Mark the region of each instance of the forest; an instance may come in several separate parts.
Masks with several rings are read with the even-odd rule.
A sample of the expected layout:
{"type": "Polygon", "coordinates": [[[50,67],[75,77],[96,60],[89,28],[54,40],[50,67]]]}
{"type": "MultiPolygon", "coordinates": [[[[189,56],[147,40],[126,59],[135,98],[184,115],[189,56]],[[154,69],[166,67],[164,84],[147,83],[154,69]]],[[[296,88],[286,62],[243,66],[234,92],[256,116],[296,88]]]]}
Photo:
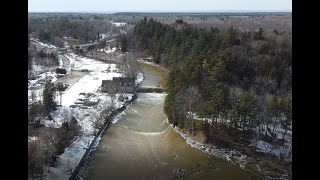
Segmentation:
{"type": "Polygon", "coordinates": [[[88,18],[80,16],[70,17],[66,16],[62,16],[34,17],[33,16],[28,18],[28,34],[34,38],[38,38],[42,42],[48,43],[60,47],[64,47],[64,37],[67,37],[71,39],[77,39],[81,44],[88,43],[91,41],[100,40],[101,36],[99,34],[108,32],[113,33],[117,33],[117,28],[112,27],[112,23],[108,20],[99,18],[95,16],[88,18]]]}
{"type": "MultiPolygon", "coordinates": [[[[292,27],[291,15],[273,14],[226,14],[222,15],[190,14],[152,14],[145,17],[140,13],[107,15],[99,14],[39,14],[29,14],[28,25],[28,94],[30,100],[28,107],[28,172],[31,177],[43,175],[52,167],[58,167],[69,174],[75,166],[68,161],[77,161],[73,153],[65,156],[64,152],[70,152],[70,148],[75,147],[75,154],[81,154],[90,144],[86,139],[78,140],[83,137],[86,124],[92,122],[94,129],[87,132],[93,135],[103,125],[105,113],[113,110],[110,106],[104,110],[100,114],[86,111],[92,107],[80,109],[77,104],[85,93],[78,93],[80,98],[68,107],[61,104],[61,96],[69,91],[75,77],[86,73],[94,74],[86,69],[73,70],[71,63],[83,63],[85,58],[98,59],[107,63],[117,62],[115,68],[128,77],[136,77],[139,71],[139,62],[150,61],[168,72],[165,89],[163,109],[169,122],[178,133],[185,133],[186,137],[206,145],[206,150],[224,152],[223,156],[234,158],[245,159],[246,169],[256,175],[260,173],[266,176],[279,177],[285,174],[291,174],[292,136],[292,27]],[[101,51],[115,46],[116,50],[109,54],[101,51]],[[79,152],[74,143],[85,144],[79,152]],[[60,82],[51,83],[52,73],[60,82]],[[42,44],[54,45],[60,48],[48,48],[42,44]],[[81,45],[88,43],[92,44],[83,50],[81,45]],[[116,26],[120,21],[125,26],[116,26]],[[58,111],[64,107],[69,111],[58,111]],[[56,121],[63,122],[58,127],[56,121]],[[231,154],[236,151],[241,153],[231,154]],[[67,161],[61,161],[64,157],[67,161]]],[[[116,71],[109,66],[104,72],[116,71]]],[[[112,108],[114,95],[110,96],[112,108]]],[[[204,151],[201,144],[198,149],[204,151]]],[[[171,144],[176,141],[170,139],[171,144]]]]}
{"type": "Polygon", "coordinates": [[[279,126],[284,129],[282,140],[286,137],[287,129],[291,129],[292,117],[292,46],[291,33],[284,30],[268,29],[268,34],[262,27],[252,31],[244,30],[231,26],[225,30],[214,27],[197,27],[179,20],[171,24],[163,24],[153,19],[143,18],[134,28],[133,32],[127,35],[121,45],[136,51],[143,51],[153,57],[153,62],[162,65],[170,70],[167,82],[167,94],[164,110],[168,117],[170,123],[183,128],[187,128],[192,132],[197,129],[205,130],[208,141],[212,140],[214,134],[226,132],[233,134],[241,130],[240,136],[246,134],[253,136],[252,130],[258,130],[257,134],[266,136],[271,133],[270,141],[277,141],[275,128],[279,126]],[[196,128],[193,119],[196,117],[205,118],[213,120],[210,124],[206,120],[196,128]]]}

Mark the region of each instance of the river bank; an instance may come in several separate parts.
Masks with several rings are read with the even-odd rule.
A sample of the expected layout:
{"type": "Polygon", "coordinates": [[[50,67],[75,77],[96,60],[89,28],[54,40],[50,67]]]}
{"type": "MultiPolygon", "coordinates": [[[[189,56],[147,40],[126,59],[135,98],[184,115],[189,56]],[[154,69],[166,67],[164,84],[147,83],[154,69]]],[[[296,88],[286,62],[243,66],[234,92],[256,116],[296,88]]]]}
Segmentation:
{"type": "Polygon", "coordinates": [[[239,168],[214,157],[210,157],[195,148],[190,147],[180,135],[173,130],[166,121],[166,118],[162,110],[165,94],[159,93],[139,93],[136,101],[125,111],[125,115],[122,116],[117,123],[113,124],[106,130],[99,146],[90,158],[87,164],[79,174],[82,179],[103,179],[107,178],[114,179],[175,179],[182,176],[185,179],[210,179],[213,177],[220,179],[229,179],[246,180],[250,179],[248,174],[244,172],[239,168]]]}
{"type": "Polygon", "coordinates": [[[174,127],[171,123],[170,126],[178,133],[179,133],[182,138],[185,139],[186,143],[192,147],[196,148],[206,154],[220,158],[226,160],[226,161],[238,166],[242,169],[250,173],[254,177],[260,179],[291,179],[292,174],[287,170],[279,165],[284,162],[275,159],[268,156],[251,156],[246,153],[241,152],[231,148],[226,148],[216,145],[209,143],[205,143],[203,138],[201,134],[203,132],[197,132],[197,135],[192,136],[189,132],[185,132],[185,130],[178,127],[174,127]]]}
{"type": "MultiPolygon", "coordinates": [[[[57,82],[69,84],[69,86],[64,92],[57,94],[56,99],[60,104],[55,111],[50,114],[53,119],[42,118],[40,123],[46,128],[53,130],[60,128],[62,124],[72,118],[72,117],[76,119],[78,124],[81,128],[80,133],[76,136],[74,138],[71,144],[65,148],[62,154],[57,155],[57,160],[54,165],[51,165],[45,168],[44,176],[48,179],[68,179],[75,171],[76,173],[78,167],[84,160],[91,150],[97,146],[101,138],[100,134],[106,127],[109,121],[102,122],[101,119],[105,119],[105,117],[118,116],[114,112],[123,111],[125,106],[134,98],[134,94],[126,94],[120,93],[112,95],[100,91],[101,81],[115,77],[123,76],[125,74],[114,64],[110,64],[70,53],[65,56],[69,61],[70,70],[68,74],[62,77],[58,78],[57,82]],[[100,123],[104,125],[100,128],[100,123]]],[[[41,99],[42,95],[42,89],[40,89],[32,94],[36,95],[35,99],[41,99]]],[[[143,79],[142,73],[138,73],[136,80],[136,85],[140,84],[143,79]]],[[[32,138],[37,140],[37,137],[32,138]]]]}
{"type": "MultiPolygon", "coordinates": [[[[180,134],[180,135],[186,142],[188,144],[192,147],[196,148],[205,153],[220,158],[224,159],[234,164],[239,164],[240,168],[245,169],[245,167],[248,157],[235,150],[231,150],[220,148],[216,146],[203,143],[200,142],[193,139],[182,130],[177,127],[174,127],[171,123],[170,125],[176,132],[180,134]]],[[[141,63],[147,64],[156,67],[166,71],[167,72],[169,71],[165,68],[152,62],[150,62],[141,58],[141,59],[137,60],[141,63]]],[[[169,123],[168,121],[167,119],[167,123],[169,123]]]]}
{"type": "Polygon", "coordinates": [[[69,178],[71,180],[79,178],[77,175],[80,174],[78,173],[84,170],[82,170],[86,165],[86,164],[90,162],[92,155],[99,145],[100,143],[101,138],[106,130],[109,126],[110,122],[111,124],[117,116],[126,110],[129,104],[133,102],[136,98],[136,95],[133,95],[133,96],[130,100],[125,102],[124,106],[113,111],[106,116],[105,119],[104,125],[102,126],[96,134],[90,145],[87,149],[85,153],[82,157],[80,161],[72,173],[69,178]]]}
{"type": "MultiPolygon", "coordinates": [[[[251,174],[255,177],[263,179],[291,179],[292,174],[290,170],[291,168],[291,160],[283,160],[273,155],[271,155],[264,151],[262,152],[257,152],[253,147],[249,147],[245,144],[241,144],[245,147],[232,148],[233,143],[230,147],[226,147],[221,144],[214,144],[206,142],[206,138],[203,132],[198,131],[196,135],[192,135],[187,130],[187,132],[183,129],[181,129],[170,124],[170,125],[186,142],[189,146],[196,148],[206,154],[220,158],[226,161],[238,166],[245,171],[249,172],[251,174]]],[[[168,73],[168,70],[163,67],[152,62],[149,62],[150,58],[144,58],[140,59],[139,58],[139,62],[152,66],[160,68],[168,73]]],[[[281,129],[278,130],[281,131],[281,129]]]]}
{"type": "Polygon", "coordinates": [[[161,68],[160,69],[165,71],[168,72],[169,72],[169,70],[162,66],[153,62],[147,61],[153,59],[150,57],[146,57],[148,58],[142,58],[138,59],[138,62],[154,66],[155,67],[161,68]]]}

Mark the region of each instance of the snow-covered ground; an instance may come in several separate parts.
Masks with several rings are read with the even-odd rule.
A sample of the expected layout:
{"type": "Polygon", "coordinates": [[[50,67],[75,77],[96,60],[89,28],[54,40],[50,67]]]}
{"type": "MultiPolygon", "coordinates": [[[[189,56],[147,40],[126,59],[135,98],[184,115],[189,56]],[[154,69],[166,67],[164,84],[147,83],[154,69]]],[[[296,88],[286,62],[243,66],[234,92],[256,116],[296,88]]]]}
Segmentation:
{"type": "MultiPolygon", "coordinates": [[[[287,129],[286,135],[284,139],[285,141],[283,145],[273,145],[260,139],[261,138],[256,138],[252,140],[250,146],[251,146],[255,147],[257,152],[261,152],[274,155],[278,157],[278,158],[283,157],[287,160],[290,161],[292,160],[292,132],[291,127],[288,131],[287,129]]],[[[274,133],[276,138],[278,139],[282,139],[284,134],[284,129],[279,125],[275,126],[274,133]]],[[[268,136],[272,137],[271,133],[266,129],[268,128],[272,130],[274,125],[270,124],[272,125],[268,125],[268,127],[264,126],[261,128],[260,133],[265,134],[265,132],[268,136]]],[[[256,128],[256,132],[260,132],[258,128],[256,128]]]]}
{"type": "MultiPolygon", "coordinates": [[[[34,64],[35,63],[32,63],[31,68],[32,69],[31,72],[32,75],[37,77],[37,78],[33,80],[29,80],[28,87],[29,88],[34,87],[38,87],[44,84],[49,80],[51,80],[51,82],[55,82],[57,79],[57,74],[53,71],[55,71],[56,67],[50,67],[50,68],[34,64]]],[[[56,49],[58,48],[54,46],[40,42],[38,39],[30,38],[34,41],[38,43],[42,46],[48,49],[56,49]]],[[[57,58],[59,59],[59,64],[58,68],[62,68],[63,66],[63,62],[61,58],[57,58]]]]}
{"type": "Polygon", "coordinates": [[[64,54],[64,56],[68,59],[70,63],[69,67],[67,71],[70,72],[74,66],[75,62],[75,56],[72,56],[76,54],[71,53],[70,55],[64,54]]]}
{"type": "MultiPolygon", "coordinates": [[[[103,33],[99,34],[100,40],[99,38],[100,41],[105,39],[108,38],[112,37],[116,37],[118,35],[116,33],[106,32],[108,33],[103,33]]],[[[114,39],[112,39],[105,42],[111,42],[116,40],[114,39]]]]}
{"type": "Polygon", "coordinates": [[[151,60],[154,58],[150,57],[148,57],[146,58],[143,59],[143,58],[138,59],[138,63],[139,62],[146,64],[157,66],[159,66],[153,62],[148,61],[146,60],[151,60]]]}
{"type": "Polygon", "coordinates": [[[80,93],[84,93],[97,92],[100,86],[101,86],[102,80],[112,80],[113,77],[116,77],[123,76],[119,73],[108,73],[94,72],[90,72],[90,73],[86,75],[65,92],[63,93],[62,97],[62,101],[61,105],[68,107],[74,104],[80,96],[80,93]]]}
{"type": "MultiPolygon", "coordinates": [[[[48,179],[67,179],[78,164],[81,159],[94,138],[95,134],[98,130],[94,128],[95,123],[99,118],[102,111],[111,107],[115,109],[123,107],[124,103],[132,100],[133,94],[116,94],[113,96],[100,92],[99,89],[103,80],[112,80],[113,77],[120,77],[124,75],[116,66],[116,64],[108,64],[89,58],[79,56],[73,53],[69,53],[64,55],[70,61],[70,65],[68,71],[85,71],[90,72],[74,84],[63,92],[61,98],[57,92],[56,95],[56,99],[57,103],[63,105],[56,108],[58,109],[51,113],[51,115],[53,120],[44,119],[40,122],[46,126],[46,127],[57,128],[61,127],[62,123],[69,120],[73,117],[75,117],[81,127],[81,133],[72,144],[70,147],[66,148],[64,152],[58,157],[57,166],[53,167],[50,167],[46,174],[48,179]],[[124,101],[119,101],[121,95],[123,100],[124,101]],[[91,103],[89,105],[83,103],[91,103]]],[[[57,79],[57,74],[54,72],[44,72],[43,68],[37,66],[32,69],[38,73],[37,79],[28,81],[29,88],[33,87],[40,86],[50,79],[54,83],[57,79]]],[[[28,89],[28,95],[29,103],[33,98],[33,101],[41,101],[42,97],[43,87],[35,90],[28,89]]],[[[138,73],[136,80],[136,85],[140,84],[143,80],[143,73],[138,73]]],[[[32,39],[46,48],[54,48],[54,47],[40,42],[36,39],[32,39]]],[[[111,121],[114,123],[125,113],[120,113],[111,121]]],[[[37,137],[30,137],[28,141],[36,141],[37,137]]],[[[62,67],[63,62],[59,57],[59,67],[62,67]]],[[[109,49],[107,53],[112,53],[117,49],[109,49]]],[[[99,139],[94,143],[98,144],[99,139]]]]}
{"type": "Polygon", "coordinates": [[[122,116],[126,115],[125,111],[124,111],[120,113],[115,116],[114,117],[111,122],[114,124],[118,122],[118,120],[120,120],[122,116]]]}
{"type": "Polygon", "coordinates": [[[57,58],[59,59],[59,68],[62,68],[63,66],[63,62],[61,58],[57,58]]]}
{"type": "MultiPolygon", "coordinates": [[[[187,118],[192,118],[196,120],[202,121],[206,121],[207,122],[211,125],[213,121],[213,119],[211,118],[202,118],[198,115],[197,114],[197,113],[192,112],[188,111],[186,115],[187,118]]],[[[220,123],[228,123],[231,121],[227,119],[225,120],[224,120],[218,117],[216,121],[220,123]]]]}
{"type": "Polygon", "coordinates": [[[123,75],[117,71],[119,70],[117,69],[115,64],[105,64],[105,63],[84,57],[78,57],[78,56],[74,54],[66,55],[66,56],[74,65],[73,70],[86,70],[90,71],[90,73],[86,75],[81,79],[65,92],[63,93],[62,98],[62,105],[68,107],[76,102],[80,95],[80,93],[96,93],[101,85],[103,79],[104,80],[112,80],[113,77],[120,77],[123,75]]]}
{"type": "MultiPolygon", "coordinates": [[[[43,120],[41,121],[46,127],[57,128],[61,127],[62,123],[71,119],[73,115],[76,119],[81,127],[81,135],[74,141],[70,147],[66,148],[64,152],[59,156],[56,167],[50,167],[50,172],[46,172],[49,179],[67,179],[76,167],[94,138],[95,134],[98,130],[94,128],[94,124],[99,117],[101,112],[109,107],[113,107],[113,109],[122,108],[126,100],[127,101],[131,101],[133,94],[116,94],[112,97],[99,91],[99,87],[101,86],[102,80],[110,80],[114,77],[119,77],[124,75],[117,69],[115,64],[106,64],[96,60],[78,56],[72,53],[66,55],[72,65],[72,70],[87,70],[90,72],[77,82],[67,89],[62,95],[61,100],[61,107],[57,107],[57,110],[51,113],[52,119],[54,120],[43,120]],[[93,102],[94,105],[88,106],[83,105],[84,99],[87,102],[93,102]],[[121,101],[118,100],[121,95],[125,101],[121,101]],[[70,107],[72,105],[75,107],[70,107]]],[[[143,82],[143,74],[139,73],[136,79],[136,84],[143,82]]],[[[111,121],[114,123],[125,113],[120,113],[111,121]]],[[[42,89],[40,90],[34,91],[39,99],[41,99],[42,89]]],[[[57,95],[56,100],[59,101],[60,97],[57,95]]],[[[31,90],[28,95],[31,97],[31,90]]]]}
{"type": "Polygon", "coordinates": [[[39,74],[44,73],[42,72],[48,71],[48,67],[47,69],[46,67],[34,64],[31,65],[32,73],[36,75],[39,74]]]}
{"type": "MultiPolygon", "coordinates": [[[[107,43],[116,41],[116,39],[112,39],[110,40],[105,41],[107,42],[107,43]]],[[[113,36],[114,36],[114,35],[113,34],[113,36]]]]}
{"type": "Polygon", "coordinates": [[[144,79],[144,77],[143,73],[139,72],[137,75],[137,77],[135,81],[136,85],[137,85],[141,84],[144,79]]]}
{"type": "Polygon", "coordinates": [[[109,54],[114,52],[118,49],[116,47],[110,48],[110,46],[106,46],[108,47],[102,49],[98,49],[97,51],[104,52],[107,54],[109,54]]]}
{"type": "Polygon", "coordinates": [[[36,136],[28,136],[28,142],[34,141],[38,140],[38,137],[36,136]]]}
{"type": "Polygon", "coordinates": [[[114,73],[121,72],[116,68],[116,64],[107,64],[90,58],[79,56],[73,53],[68,53],[70,54],[65,54],[65,55],[69,60],[72,65],[70,70],[76,70],[78,71],[85,70],[97,72],[106,72],[104,71],[109,70],[112,72],[116,72],[114,73]]]}
{"type": "Polygon", "coordinates": [[[51,80],[51,82],[55,82],[57,79],[57,74],[55,72],[47,71],[49,72],[45,72],[36,76],[38,77],[34,80],[29,80],[29,82],[30,82],[28,86],[29,88],[33,87],[37,87],[43,85],[44,83],[45,85],[47,81],[51,80]]]}
{"type": "MultiPolygon", "coordinates": [[[[90,145],[95,136],[95,133],[99,130],[94,128],[94,124],[96,120],[100,117],[100,113],[107,108],[113,106],[114,108],[118,108],[123,106],[124,102],[117,101],[108,96],[101,94],[99,97],[100,100],[96,107],[84,109],[77,107],[73,108],[65,107],[66,106],[58,107],[51,115],[53,119],[52,121],[48,120],[41,121],[47,127],[57,128],[61,126],[63,122],[71,118],[72,116],[76,118],[78,122],[81,127],[81,133],[73,143],[70,147],[66,148],[64,152],[59,156],[57,164],[55,167],[50,167],[50,172],[47,172],[48,177],[51,177],[51,179],[64,179],[69,177],[78,164],[85,153],[87,149],[90,145]]],[[[123,114],[122,112],[116,116],[112,122],[114,122],[118,119],[120,119],[123,114]]],[[[98,138],[94,143],[98,144],[101,138],[98,138]]],[[[117,94],[115,99],[121,95],[117,94]]],[[[126,96],[132,97],[132,94],[126,96]]]]}
{"type": "Polygon", "coordinates": [[[252,146],[254,146],[257,148],[257,152],[261,152],[270,154],[274,155],[278,157],[280,157],[280,154],[283,158],[284,156],[286,160],[292,160],[292,145],[290,142],[286,142],[285,145],[281,146],[274,146],[264,141],[260,140],[253,140],[252,142],[252,146]]]}
{"type": "Polygon", "coordinates": [[[100,40],[105,39],[107,36],[108,38],[108,35],[103,33],[101,33],[100,35],[99,33],[100,40]]]}
{"type": "Polygon", "coordinates": [[[39,89],[35,90],[28,90],[28,102],[42,101],[42,97],[43,89],[39,89]]]}
{"type": "Polygon", "coordinates": [[[40,42],[39,40],[34,38],[30,38],[30,40],[31,40],[38,43],[43,47],[50,49],[57,49],[59,48],[53,45],[40,42]]]}
{"type": "MultiPolygon", "coordinates": [[[[293,131],[289,130],[286,133],[285,140],[284,138],[285,142],[283,145],[273,145],[266,142],[257,137],[251,140],[251,144],[248,146],[252,146],[255,147],[257,152],[261,152],[277,156],[278,158],[283,157],[287,160],[290,161],[292,160],[292,132],[293,131]]],[[[213,121],[212,118],[200,118],[196,113],[188,111],[186,115],[187,118],[192,118],[196,120],[205,121],[207,121],[211,125],[213,121]]],[[[258,127],[256,127],[255,131],[258,135],[259,132],[262,134],[266,134],[265,133],[271,137],[272,137],[271,133],[266,128],[273,129],[273,125],[271,124],[267,126],[269,127],[263,126],[260,131],[258,127]]],[[[280,139],[282,139],[284,133],[284,129],[279,125],[274,127],[276,128],[274,130],[275,138],[280,139]]],[[[220,117],[219,119],[218,117],[217,122],[222,123],[229,123],[230,121],[229,119],[222,121],[220,117]]],[[[241,130],[243,129],[238,129],[241,130]]]]}
{"type": "MultiPolygon", "coordinates": [[[[99,101],[98,105],[92,108],[84,109],[78,107],[74,108],[65,107],[65,106],[60,107],[55,111],[51,115],[53,119],[52,121],[46,120],[42,122],[45,126],[50,127],[56,128],[61,127],[62,123],[67,120],[71,118],[72,116],[76,118],[82,130],[81,135],[74,141],[70,147],[66,148],[64,152],[60,155],[56,166],[53,169],[56,171],[50,171],[50,175],[51,179],[64,179],[64,177],[70,176],[72,172],[76,167],[85,153],[91,142],[94,138],[95,134],[98,130],[94,128],[94,124],[96,120],[100,117],[101,112],[108,107],[113,106],[116,108],[122,107],[124,103],[116,100],[112,100],[110,96],[100,95],[99,97],[100,101],[99,101]]],[[[111,122],[114,122],[124,114],[120,114],[111,122]]],[[[116,97],[120,97],[120,94],[117,94],[116,97]]],[[[132,97],[132,95],[129,96],[132,97]]]]}
{"type": "Polygon", "coordinates": [[[161,66],[153,62],[150,62],[150,60],[154,59],[152,57],[148,57],[146,58],[141,58],[137,60],[138,62],[151,65],[154,66],[155,66],[162,69],[166,71],[168,71],[168,70],[161,66]]]}

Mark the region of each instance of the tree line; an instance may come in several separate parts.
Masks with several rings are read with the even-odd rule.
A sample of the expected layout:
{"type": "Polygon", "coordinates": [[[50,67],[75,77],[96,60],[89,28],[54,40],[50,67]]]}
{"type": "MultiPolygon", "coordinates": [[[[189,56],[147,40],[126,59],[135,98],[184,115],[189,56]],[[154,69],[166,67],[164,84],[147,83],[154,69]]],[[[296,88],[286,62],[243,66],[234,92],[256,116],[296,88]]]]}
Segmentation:
{"type": "Polygon", "coordinates": [[[78,39],[82,43],[88,43],[91,41],[98,40],[102,37],[99,36],[100,33],[108,33],[106,32],[114,33],[118,31],[115,27],[113,27],[111,23],[103,19],[95,18],[91,19],[75,18],[65,17],[30,17],[28,23],[28,34],[32,34],[32,36],[39,38],[40,41],[43,42],[55,45],[59,47],[63,47],[64,40],[63,37],[70,37],[74,39],[78,39]]]}
{"type": "Polygon", "coordinates": [[[274,134],[275,127],[280,126],[285,129],[284,138],[292,120],[292,53],[291,36],[284,33],[279,33],[275,28],[272,34],[266,34],[264,29],[260,28],[253,31],[240,30],[232,26],[225,30],[221,30],[215,27],[205,28],[194,27],[187,23],[162,24],[152,19],[143,18],[134,28],[134,32],[126,35],[125,46],[136,51],[143,51],[153,57],[153,61],[166,67],[170,70],[167,82],[167,89],[168,95],[166,96],[164,110],[168,116],[169,122],[181,127],[189,126],[193,127],[193,121],[186,117],[189,110],[196,113],[201,117],[212,118],[213,122],[210,128],[220,129],[221,123],[228,128],[247,130],[256,127],[274,134]],[[274,128],[270,130],[271,123],[274,128]]]}

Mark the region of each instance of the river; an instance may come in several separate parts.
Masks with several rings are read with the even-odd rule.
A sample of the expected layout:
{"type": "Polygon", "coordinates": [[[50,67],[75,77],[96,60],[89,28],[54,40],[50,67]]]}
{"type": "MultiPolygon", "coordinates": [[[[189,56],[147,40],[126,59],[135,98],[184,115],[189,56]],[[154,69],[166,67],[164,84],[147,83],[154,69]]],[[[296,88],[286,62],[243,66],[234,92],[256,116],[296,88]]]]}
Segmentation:
{"type": "MultiPolygon", "coordinates": [[[[173,171],[179,168],[186,170],[186,175],[180,179],[199,179],[203,180],[210,179],[217,179],[221,180],[225,179],[238,180],[250,179],[250,176],[238,167],[224,161],[208,155],[195,148],[190,147],[180,135],[171,128],[166,119],[163,109],[165,94],[147,93],[138,93],[138,97],[126,111],[124,115],[114,124],[111,125],[105,132],[99,147],[93,156],[94,160],[89,179],[103,180],[108,179],[139,179],[143,180],[156,179],[177,179],[173,171]]],[[[149,65],[141,64],[142,71],[144,72],[145,78],[141,86],[155,87],[164,86],[163,76],[166,77],[166,72],[158,68],[149,65]]]]}

